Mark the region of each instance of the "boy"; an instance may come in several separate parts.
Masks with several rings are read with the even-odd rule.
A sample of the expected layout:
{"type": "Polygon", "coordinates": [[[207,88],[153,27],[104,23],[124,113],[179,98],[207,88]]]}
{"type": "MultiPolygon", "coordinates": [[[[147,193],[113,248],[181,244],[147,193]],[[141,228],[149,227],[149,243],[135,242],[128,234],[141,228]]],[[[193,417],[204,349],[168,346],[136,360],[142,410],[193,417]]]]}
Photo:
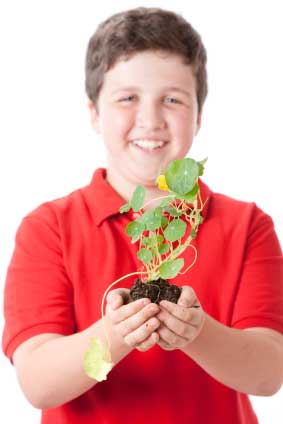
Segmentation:
{"type": "MultiPolygon", "coordinates": [[[[283,341],[282,253],[270,218],[253,203],[241,202],[213,192],[200,180],[201,198],[209,199],[203,212],[204,221],[197,236],[198,261],[190,271],[189,283],[178,275],[173,283],[184,287],[178,304],[163,302],[158,306],[144,299],[128,303],[129,289],[121,287],[110,292],[107,299],[106,319],[110,334],[112,359],[115,365],[105,381],[99,383],[87,377],[83,369],[83,358],[93,335],[105,342],[105,333],[101,318],[100,305],[103,294],[110,283],[123,275],[137,270],[136,246],[131,244],[125,233],[125,226],[133,216],[131,212],[121,215],[118,209],[129,199],[137,184],[147,187],[147,201],[159,195],[155,182],[159,169],[164,168],[174,159],[185,157],[201,124],[201,113],[207,92],[206,71],[206,52],[199,35],[181,16],[159,9],[139,8],[114,15],[99,26],[89,43],[86,64],[86,85],[92,124],[95,130],[103,136],[107,152],[107,169],[96,169],[91,184],[60,199],[44,203],[24,218],[17,233],[15,250],[8,270],[5,293],[6,324],[3,337],[3,350],[15,365],[19,382],[26,396],[35,407],[42,409],[42,423],[142,423],[155,421],[169,424],[176,423],[258,423],[247,395],[271,395],[281,388],[283,373],[283,341]]],[[[190,251],[183,256],[188,260],[190,251]]]]}

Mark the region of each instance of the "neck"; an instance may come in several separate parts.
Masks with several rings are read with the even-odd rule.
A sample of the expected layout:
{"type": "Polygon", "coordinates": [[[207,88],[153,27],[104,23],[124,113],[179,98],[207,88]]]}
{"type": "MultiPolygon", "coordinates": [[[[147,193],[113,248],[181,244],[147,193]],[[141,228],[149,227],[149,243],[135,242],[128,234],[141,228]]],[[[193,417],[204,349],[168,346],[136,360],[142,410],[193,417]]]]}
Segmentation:
{"type": "MultiPolygon", "coordinates": [[[[106,180],[127,203],[131,198],[134,191],[137,186],[143,184],[138,184],[128,179],[123,178],[121,175],[113,173],[113,171],[107,170],[106,173],[106,180]]],[[[144,200],[145,210],[150,210],[157,206],[160,202],[160,197],[166,197],[167,193],[162,191],[158,189],[155,183],[153,184],[148,184],[144,185],[146,189],[145,199],[144,200]],[[154,201],[157,197],[159,200],[154,201]]]]}

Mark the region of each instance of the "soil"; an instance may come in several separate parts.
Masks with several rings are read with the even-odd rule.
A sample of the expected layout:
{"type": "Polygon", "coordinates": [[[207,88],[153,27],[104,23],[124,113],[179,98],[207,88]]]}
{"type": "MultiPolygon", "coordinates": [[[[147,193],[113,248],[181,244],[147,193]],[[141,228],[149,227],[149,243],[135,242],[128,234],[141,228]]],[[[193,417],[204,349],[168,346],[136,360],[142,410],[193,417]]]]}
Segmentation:
{"type": "Polygon", "coordinates": [[[136,279],[133,286],[130,290],[130,295],[133,300],[141,299],[146,297],[150,299],[152,303],[157,303],[158,305],[161,300],[167,300],[172,302],[177,303],[181,293],[181,288],[173,284],[169,284],[166,280],[160,278],[157,280],[143,283],[140,279],[136,279]]]}

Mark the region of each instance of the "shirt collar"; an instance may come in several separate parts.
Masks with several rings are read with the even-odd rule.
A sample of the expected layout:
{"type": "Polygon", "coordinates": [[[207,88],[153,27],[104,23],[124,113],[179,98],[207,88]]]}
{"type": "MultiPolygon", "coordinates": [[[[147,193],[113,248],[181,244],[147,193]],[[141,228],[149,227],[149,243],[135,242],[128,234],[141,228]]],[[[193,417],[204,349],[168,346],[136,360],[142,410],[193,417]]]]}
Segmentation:
{"type": "MultiPolygon", "coordinates": [[[[85,195],[86,195],[88,204],[90,205],[93,212],[93,219],[98,227],[105,219],[120,213],[118,209],[126,203],[126,200],[122,198],[106,180],[106,168],[97,168],[94,173],[90,184],[86,188],[85,195]]],[[[200,193],[202,200],[205,205],[202,214],[203,218],[206,218],[211,195],[211,191],[207,185],[199,178],[200,193]]],[[[129,217],[133,219],[133,212],[132,210],[128,212],[129,217]]]]}

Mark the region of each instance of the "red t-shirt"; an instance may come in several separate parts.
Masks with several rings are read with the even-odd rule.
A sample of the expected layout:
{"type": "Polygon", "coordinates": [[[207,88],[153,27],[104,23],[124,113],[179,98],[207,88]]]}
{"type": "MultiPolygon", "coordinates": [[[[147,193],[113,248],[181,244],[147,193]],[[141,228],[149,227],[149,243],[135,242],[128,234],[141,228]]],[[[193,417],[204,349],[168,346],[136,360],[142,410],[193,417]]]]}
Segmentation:
{"type": "MultiPolygon", "coordinates": [[[[142,265],[136,256],[138,243],[132,244],[124,229],[131,218],[131,213],[119,214],[119,209],[125,202],[105,180],[105,169],[97,169],[89,185],[73,192],[66,197],[43,204],[24,218],[17,232],[15,249],[8,269],[5,292],[5,314],[6,322],[3,337],[3,351],[11,359],[16,347],[29,338],[42,333],[53,332],[67,335],[82,331],[101,318],[100,306],[104,291],[109,284],[123,275],[136,271],[142,265]]],[[[206,313],[225,325],[240,329],[257,326],[271,328],[283,333],[283,263],[282,254],[271,219],[254,204],[236,200],[213,192],[200,180],[202,200],[209,198],[204,211],[204,221],[194,242],[198,252],[197,261],[187,274],[178,276],[171,282],[178,285],[189,285],[193,287],[206,313]]],[[[99,383],[80,397],[59,407],[42,410],[42,424],[82,424],[141,424],[155,422],[166,424],[197,424],[204,423],[255,424],[257,420],[247,396],[225,386],[210,376],[192,360],[181,351],[164,351],[158,345],[146,352],[133,351],[113,368],[106,381],[99,383]]],[[[194,254],[192,249],[187,249],[183,256],[186,264],[191,262],[194,254]]],[[[129,278],[121,282],[120,287],[130,287],[134,279],[129,278]]]]}

